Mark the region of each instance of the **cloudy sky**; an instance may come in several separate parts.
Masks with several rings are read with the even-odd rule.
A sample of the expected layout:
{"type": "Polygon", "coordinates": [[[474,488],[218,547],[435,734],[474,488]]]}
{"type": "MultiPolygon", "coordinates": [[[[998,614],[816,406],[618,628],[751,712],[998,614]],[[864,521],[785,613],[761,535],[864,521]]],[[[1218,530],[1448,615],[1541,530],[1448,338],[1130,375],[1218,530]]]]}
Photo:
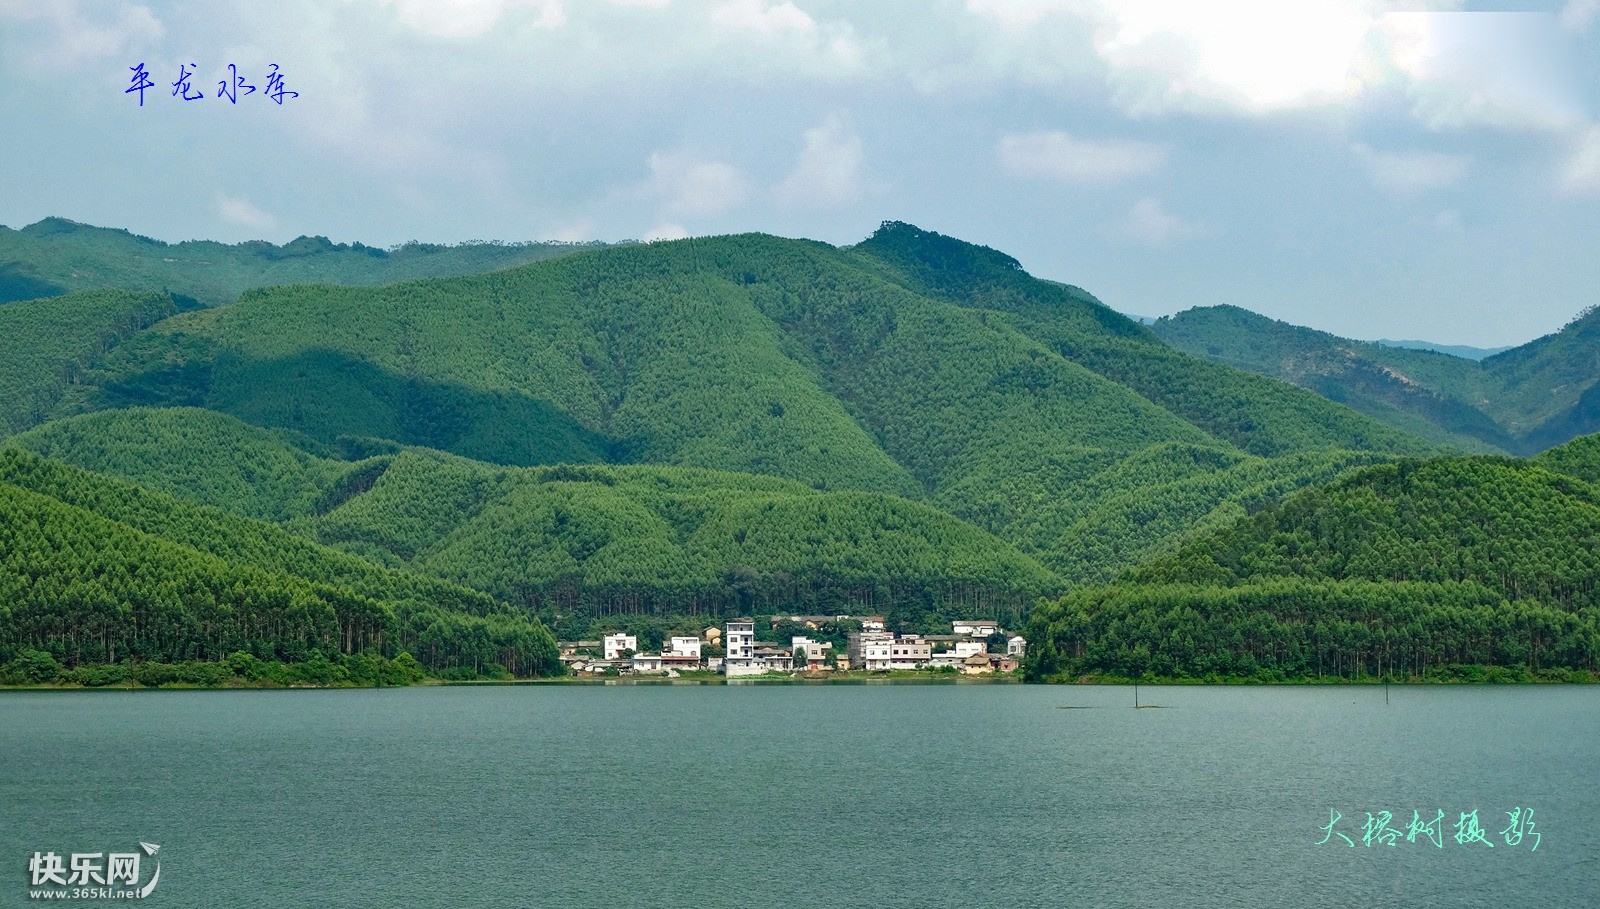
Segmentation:
{"type": "Polygon", "coordinates": [[[0,0],[0,222],[15,228],[52,214],[165,239],[286,240],[305,233],[383,245],[406,241],[665,238],[751,230],[853,243],[890,218],[1004,249],[1035,274],[1082,285],[1122,312],[1155,315],[1224,302],[1358,338],[1401,337],[1486,345],[1518,343],[1555,329],[1600,298],[1600,0],[1535,5],[1283,0],[873,0],[281,0],[269,3],[0,0]],[[231,64],[259,90],[232,103],[215,95],[231,64]],[[280,105],[263,96],[271,63],[298,94],[280,105]],[[172,97],[172,83],[192,64],[196,102],[172,97]],[[123,91],[141,62],[155,84],[143,97],[123,91]]]}

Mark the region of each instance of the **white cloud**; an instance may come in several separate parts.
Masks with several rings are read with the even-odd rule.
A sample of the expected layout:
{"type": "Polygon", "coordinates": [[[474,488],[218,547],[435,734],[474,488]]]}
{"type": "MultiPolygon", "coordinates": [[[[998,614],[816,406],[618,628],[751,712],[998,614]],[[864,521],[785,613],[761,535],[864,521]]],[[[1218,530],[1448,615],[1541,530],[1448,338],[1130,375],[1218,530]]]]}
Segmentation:
{"type": "Polygon", "coordinates": [[[219,192],[215,199],[215,209],[218,216],[230,224],[255,230],[268,231],[277,225],[274,217],[256,207],[246,198],[242,196],[235,197],[219,192]]]}
{"type": "Polygon", "coordinates": [[[658,152],[651,154],[648,160],[651,176],[643,189],[643,195],[659,201],[662,216],[669,220],[716,217],[744,204],[750,195],[751,183],[739,168],[727,163],[700,159],[686,152],[658,152]]]}
{"type": "Polygon", "coordinates": [[[1412,117],[1433,129],[1448,130],[1484,127],[1513,130],[1569,128],[1583,119],[1583,103],[1578,90],[1579,76],[1570,54],[1570,40],[1563,36],[1553,14],[1489,12],[1406,12],[1386,14],[1375,29],[1375,42],[1360,67],[1362,81],[1372,91],[1397,86],[1410,102],[1412,117]]]}
{"type": "Polygon", "coordinates": [[[684,239],[690,236],[689,232],[679,224],[668,222],[662,222],[646,232],[643,239],[647,242],[651,242],[684,239]]]}
{"type": "Polygon", "coordinates": [[[1097,3],[1095,49],[1109,67],[1108,80],[1118,105],[1138,116],[1176,110],[1219,109],[1256,113],[1342,102],[1346,98],[1351,63],[1374,18],[1366,4],[1344,0],[1233,0],[1195,4],[1190,0],[1140,0],[1097,3]]]}
{"type": "Polygon", "coordinates": [[[746,30],[768,35],[785,32],[814,33],[818,26],[813,18],[789,1],[768,5],[760,0],[734,0],[713,10],[710,15],[711,23],[724,28],[746,30]]]}
{"type": "Polygon", "coordinates": [[[1561,174],[1561,186],[1566,191],[1574,193],[1587,193],[1600,192],[1600,125],[1592,125],[1582,133],[1561,174]]]}
{"type": "MultiPolygon", "coordinates": [[[[1213,0],[1201,4],[1189,0],[967,0],[968,13],[996,26],[1010,41],[1009,58],[1030,69],[1013,75],[1034,79],[1050,77],[1029,49],[1044,35],[1056,44],[1082,44],[1099,66],[1098,78],[1115,106],[1130,115],[1142,117],[1180,112],[1254,115],[1316,107],[1338,108],[1351,103],[1360,84],[1352,79],[1352,67],[1387,5],[1384,0],[1213,0]]],[[[1055,68],[1058,77],[1083,82],[1087,74],[1062,62],[1055,68]]],[[[1424,9],[1455,3],[1461,0],[1418,0],[1424,9]]]]}
{"type": "Polygon", "coordinates": [[[564,0],[378,0],[384,5],[393,7],[399,21],[409,27],[436,37],[451,38],[465,38],[481,36],[491,31],[505,14],[514,10],[526,10],[536,14],[530,23],[535,27],[559,27],[567,22],[564,0]]]}
{"type": "Polygon", "coordinates": [[[1151,246],[1165,246],[1173,239],[1197,235],[1202,232],[1201,226],[1178,217],[1167,211],[1158,200],[1152,197],[1147,197],[1137,201],[1112,232],[1125,239],[1151,246]]]}
{"type": "Polygon", "coordinates": [[[163,24],[145,5],[122,3],[100,3],[83,10],[72,0],[44,3],[21,0],[0,0],[0,18],[44,23],[52,32],[47,41],[35,45],[29,56],[30,68],[58,72],[86,64],[132,53],[142,55],[151,51],[166,33],[163,24]]]}
{"type": "Polygon", "coordinates": [[[807,208],[834,209],[852,204],[863,196],[862,170],[865,159],[862,142],[839,114],[830,114],[821,124],[805,131],[803,148],[796,167],[775,189],[776,198],[785,205],[807,208]]]}
{"type": "Polygon", "coordinates": [[[584,217],[572,222],[563,224],[547,234],[546,239],[557,242],[581,242],[597,238],[595,222],[590,218],[584,217]]]}
{"type": "Polygon", "coordinates": [[[1600,0],[1568,0],[1561,10],[1559,16],[1559,20],[1563,29],[1569,32],[1580,32],[1586,29],[1600,11],[1600,0]]]}
{"type": "Polygon", "coordinates": [[[716,29],[745,36],[736,40],[748,51],[751,37],[759,38],[763,46],[759,50],[762,66],[770,65],[774,60],[772,46],[782,47],[784,51],[776,59],[791,57],[811,70],[835,76],[860,71],[864,65],[866,53],[851,24],[842,20],[821,23],[789,1],[769,4],[761,0],[733,0],[715,7],[707,19],[716,29]]]}
{"type": "Polygon", "coordinates": [[[1077,183],[1108,183],[1154,172],[1164,165],[1169,150],[1161,145],[1122,139],[1098,140],[1081,139],[1060,131],[1007,135],[998,140],[996,155],[1001,168],[1014,176],[1040,177],[1077,183]]]}
{"type": "Polygon", "coordinates": [[[1416,193],[1450,186],[1460,181],[1466,174],[1470,164],[1469,156],[1422,151],[1387,152],[1375,150],[1358,142],[1352,146],[1352,151],[1367,168],[1374,183],[1384,189],[1404,193],[1416,193]]]}
{"type": "Polygon", "coordinates": [[[1390,12],[1400,4],[1377,0],[1212,0],[967,0],[968,15],[993,27],[975,45],[989,59],[1005,60],[996,77],[1004,82],[1061,85],[1088,91],[1097,79],[1114,107],[1135,118],[1188,113],[1250,116],[1311,109],[1335,113],[1399,97],[1416,119],[1432,128],[1566,129],[1586,115],[1582,87],[1589,76],[1575,57],[1572,33],[1587,27],[1600,9],[1600,0],[1570,0],[1561,14],[1461,11],[1463,0],[1422,0],[1404,5],[1408,12],[1390,12]],[[1076,48],[1080,41],[1099,70],[1041,60],[1040,43],[1076,48]]]}
{"type": "Polygon", "coordinates": [[[969,12],[991,20],[1009,30],[1023,31],[1039,25],[1048,18],[1063,12],[1081,11],[1085,4],[1076,0],[967,0],[966,7],[969,12]]]}

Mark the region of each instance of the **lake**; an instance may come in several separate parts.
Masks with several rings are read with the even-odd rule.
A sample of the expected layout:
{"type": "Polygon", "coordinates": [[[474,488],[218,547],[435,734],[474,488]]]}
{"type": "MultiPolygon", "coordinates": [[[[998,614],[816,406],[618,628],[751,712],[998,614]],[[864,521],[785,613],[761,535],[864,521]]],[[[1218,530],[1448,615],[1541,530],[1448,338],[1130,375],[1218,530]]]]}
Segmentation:
{"type": "Polygon", "coordinates": [[[1131,688],[866,684],[832,685],[439,687],[383,690],[0,692],[0,906],[30,905],[28,859],[36,852],[113,852],[158,843],[162,874],[147,906],[670,907],[814,906],[975,907],[1594,906],[1600,883],[1600,687],[1394,687],[1386,706],[1382,687],[1140,687],[1140,700],[1166,708],[1133,710],[1131,688]],[[1425,841],[1363,846],[1366,812],[1392,811],[1403,834],[1415,810],[1446,813],[1443,849],[1425,841]],[[1506,843],[1507,810],[1532,807],[1539,848],[1506,843]],[[1475,809],[1492,844],[1457,845],[1452,832],[1461,813],[1475,809]],[[1321,846],[1332,809],[1343,814],[1334,834],[1321,846]]]}

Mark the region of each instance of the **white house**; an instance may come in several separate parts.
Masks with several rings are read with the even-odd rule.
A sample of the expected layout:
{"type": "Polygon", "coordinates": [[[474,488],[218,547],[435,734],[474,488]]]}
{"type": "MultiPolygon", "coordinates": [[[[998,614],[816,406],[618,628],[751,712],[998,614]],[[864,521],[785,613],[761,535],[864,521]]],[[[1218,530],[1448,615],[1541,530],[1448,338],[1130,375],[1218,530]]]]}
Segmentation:
{"type": "Polygon", "coordinates": [[[699,638],[691,636],[682,637],[678,636],[669,637],[668,646],[664,651],[664,655],[669,654],[676,656],[693,657],[698,660],[701,655],[701,643],[699,638]]]}
{"type": "Polygon", "coordinates": [[[792,636],[791,646],[795,668],[804,668],[810,670],[821,670],[830,668],[828,651],[834,646],[831,642],[814,641],[805,636],[792,636]]]}
{"type": "Polygon", "coordinates": [[[999,627],[997,622],[986,620],[971,620],[961,621],[952,621],[952,630],[954,634],[975,637],[986,637],[998,633],[999,627]]]}
{"type": "Polygon", "coordinates": [[[892,633],[880,631],[865,631],[849,634],[849,663],[852,669],[865,669],[871,671],[888,670],[890,666],[894,637],[892,633]]]}
{"type": "Polygon", "coordinates": [[[605,636],[603,640],[604,660],[617,660],[624,651],[638,651],[637,636],[620,633],[605,636]]]}
{"type": "Polygon", "coordinates": [[[704,666],[699,656],[680,655],[664,651],[659,657],[662,669],[682,671],[700,670],[704,666]]]}
{"type": "Polygon", "coordinates": [[[770,645],[758,645],[755,649],[755,662],[760,668],[756,671],[775,672],[785,672],[792,671],[794,667],[792,651],[770,645]]]}
{"type": "Polygon", "coordinates": [[[723,673],[730,677],[734,676],[759,674],[766,671],[766,666],[755,658],[755,642],[754,619],[733,619],[726,623],[724,636],[725,656],[723,662],[723,673]]]}
{"type": "Polygon", "coordinates": [[[657,671],[662,669],[662,656],[658,654],[635,653],[632,658],[632,669],[636,672],[657,671]]]}
{"type": "Polygon", "coordinates": [[[1013,635],[1008,639],[1006,652],[1008,656],[1016,657],[1020,658],[1026,654],[1026,641],[1024,637],[1020,635],[1013,635]]]}
{"type": "Polygon", "coordinates": [[[987,648],[984,642],[980,641],[964,641],[954,643],[954,652],[959,659],[964,659],[967,657],[985,652],[987,648]]]}

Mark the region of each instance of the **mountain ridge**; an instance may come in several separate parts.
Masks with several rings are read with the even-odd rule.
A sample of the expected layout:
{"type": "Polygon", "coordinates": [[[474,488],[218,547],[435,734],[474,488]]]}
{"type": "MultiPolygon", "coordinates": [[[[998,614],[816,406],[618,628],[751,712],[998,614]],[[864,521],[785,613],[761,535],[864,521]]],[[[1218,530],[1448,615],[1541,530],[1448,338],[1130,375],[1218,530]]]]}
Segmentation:
{"type": "MultiPolygon", "coordinates": [[[[1362,449],[1388,455],[1426,453],[1431,445],[1296,388],[1181,354],[1077,288],[1030,278],[1009,256],[894,222],[849,249],[752,233],[591,251],[489,274],[409,281],[377,288],[308,285],[250,290],[235,305],[181,314],[117,347],[56,415],[139,406],[204,406],[264,427],[289,430],[338,448],[384,439],[514,467],[567,462],[689,466],[784,477],[824,490],[855,489],[922,500],[1059,565],[1084,564],[1063,537],[1081,516],[1072,488],[1104,473],[1094,488],[1115,500],[1119,462],[1166,443],[1261,458],[1238,473],[1240,485],[1200,482],[1163,486],[1138,505],[1163,515],[1228,513],[1267,490],[1294,488],[1362,449]]],[[[1120,566],[1160,543],[1152,532],[1141,544],[1100,551],[1120,566]]],[[[1192,477],[1227,470],[1198,457],[1172,461],[1192,477]]]]}
{"type": "MultiPolygon", "coordinates": [[[[1249,674],[1266,665],[1261,649],[1306,648],[1295,613],[1326,597],[1353,644],[1330,650],[1345,674],[1393,664],[1357,630],[1378,606],[1439,627],[1509,609],[1523,620],[1573,630],[1568,594],[1541,587],[1506,589],[1482,560],[1463,563],[1464,575],[1406,577],[1269,570],[1277,547],[1310,551],[1321,535],[1380,554],[1357,534],[1377,526],[1393,551],[1431,553],[1425,513],[1451,533],[1525,556],[1529,539],[1563,559],[1562,590],[1587,590],[1579,551],[1521,516],[1569,499],[1580,524],[1589,506],[1575,497],[1597,460],[1587,445],[1570,445],[1534,464],[1439,456],[1495,447],[1467,433],[1498,426],[1477,397],[1434,391],[1440,383],[1469,388],[1485,367],[1439,353],[1396,350],[1279,325],[1276,344],[1245,347],[1259,369],[1298,344],[1353,376],[1371,416],[1301,387],[1185,352],[1160,335],[1073,285],[1033,278],[1008,254],[896,221],[851,247],[747,233],[577,251],[510,268],[360,287],[330,258],[331,281],[249,288],[223,307],[151,296],[162,309],[127,324],[110,296],[109,335],[92,333],[16,379],[44,396],[7,415],[15,434],[1,453],[17,477],[72,476],[50,488],[103,490],[62,508],[90,508],[114,524],[140,517],[213,553],[316,552],[311,591],[328,578],[382,570],[480,606],[536,636],[533,614],[581,630],[608,616],[710,616],[778,610],[883,613],[897,630],[925,631],[977,612],[1020,622],[1041,593],[1053,598],[1034,627],[1044,642],[1035,673],[1049,675],[1051,652],[1112,647],[1076,669],[1166,671],[1178,666],[1127,659],[1130,646],[1167,654],[1173,642],[1103,638],[1123,621],[1226,639],[1209,663],[1187,654],[1183,667],[1249,674]],[[1419,463],[1436,477],[1385,512],[1370,503],[1378,476],[1418,475],[1419,463]],[[1249,537],[1311,501],[1326,506],[1282,536],[1249,537]],[[1228,584],[1196,552],[1242,552],[1228,584]],[[1458,527],[1472,501],[1495,501],[1490,528],[1458,527]]],[[[1581,376],[1582,337],[1489,358],[1528,393],[1562,361],[1581,376]]],[[[16,505],[112,537],[124,531],[15,494],[16,505]]],[[[73,306],[74,297],[0,304],[17,313],[73,306]]],[[[306,242],[304,258],[368,254],[306,242]]],[[[1510,650],[1451,652],[1503,664],[1510,650]]],[[[1260,318],[1237,309],[1220,314],[1260,330],[1260,318]]],[[[403,603],[382,620],[412,627],[403,603]]],[[[47,224],[64,244],[85,232],[47,224]]],[[[431,619],[466,635],[465,617],[431,619]]]]}
{"type": "Polygon", "coordinates": [[[1386,347],[1382,343],[1357,341],[1279,321],[1233,306],[1198,307],[1157,321],[1152,327],[1165,340],[1196,355],[1294,383],[1392,424],[1461,450],[1531,455],[1600,427],[1600,317],[1591,306],[1557,332],[1475,361],[1436,352],[1386,347]]]}

